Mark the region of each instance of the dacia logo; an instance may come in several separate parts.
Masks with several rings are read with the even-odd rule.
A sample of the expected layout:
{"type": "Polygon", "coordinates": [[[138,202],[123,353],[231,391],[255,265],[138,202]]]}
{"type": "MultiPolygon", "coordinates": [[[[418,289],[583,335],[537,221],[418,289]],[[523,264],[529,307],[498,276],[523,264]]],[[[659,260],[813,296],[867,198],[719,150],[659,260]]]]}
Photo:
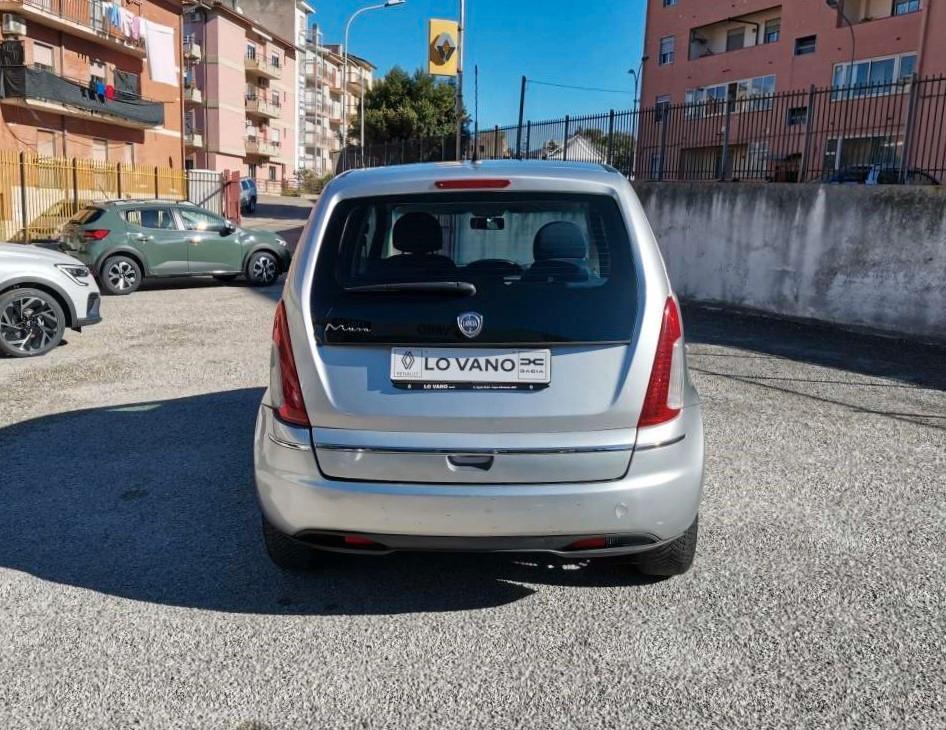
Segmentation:
{"type": "Polygon", "coordinates": [[[471,339],[476,337],[481,333],[484,323],[484,319],[482,315],[476,312],[467,312],[459,315],[457,318],[458,327],[463,335],[471,339]]]}

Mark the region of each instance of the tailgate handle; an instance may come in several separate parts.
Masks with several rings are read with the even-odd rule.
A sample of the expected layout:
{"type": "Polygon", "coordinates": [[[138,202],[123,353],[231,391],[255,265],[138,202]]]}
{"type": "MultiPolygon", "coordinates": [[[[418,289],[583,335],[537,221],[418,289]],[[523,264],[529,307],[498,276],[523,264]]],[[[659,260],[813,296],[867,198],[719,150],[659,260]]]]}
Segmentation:
{"type": "Polygon", "coordinates": [[[487,471],[493,466],[494,456],[490,454],[476,455],[451,455],[447,456],[448,465],[452,468],[471,468],[487,471]]]}

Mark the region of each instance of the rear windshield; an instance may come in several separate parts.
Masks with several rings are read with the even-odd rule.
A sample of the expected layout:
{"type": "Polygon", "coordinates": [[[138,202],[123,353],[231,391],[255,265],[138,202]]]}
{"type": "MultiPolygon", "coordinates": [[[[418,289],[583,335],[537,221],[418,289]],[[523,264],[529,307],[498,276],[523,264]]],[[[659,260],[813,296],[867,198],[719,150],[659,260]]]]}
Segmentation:
{"type": "Polygon", "coordinates": [[[69,221],[69,223],[80,225],[92,223],[99,219],[104,212],[101,208],[93,207],[87,207],[78,211],[69,221]]]}
{"type": "Polygon", "coordinates": [[[312,301],[318,336],[323,342],[342,343],[511,345],[515,344],[628,342],[635,324],[637,305],[637,281],[627,229],[616,202],[611,197],[551,194],[467,193],[367,198],[344,201],[334,210],[318,257],[312,301]],[[473,339],[464,335],[457,319],[467,311],[482,315],[482,327],[473,339]]]}

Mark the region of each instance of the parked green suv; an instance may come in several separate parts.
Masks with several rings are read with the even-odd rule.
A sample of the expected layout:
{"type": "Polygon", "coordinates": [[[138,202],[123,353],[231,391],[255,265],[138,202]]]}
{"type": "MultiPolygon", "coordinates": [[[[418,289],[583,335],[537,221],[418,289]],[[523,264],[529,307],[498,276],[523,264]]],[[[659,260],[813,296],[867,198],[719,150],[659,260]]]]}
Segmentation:
{"type": "Polygon", "coordinates": [[[93,203],[83,208],[63,227],[60,238],[60,249],[80,259],[92,269],[103,291],[121,296],[136,291],[145,277],[211,275],[220,280],[229,281],[243,274],[252,285],[264,286],[272,284],[290,263],[291,253],[285,240],[269,231],[242,228],[217,215],[188,202],[124,200],[93,203]]]}

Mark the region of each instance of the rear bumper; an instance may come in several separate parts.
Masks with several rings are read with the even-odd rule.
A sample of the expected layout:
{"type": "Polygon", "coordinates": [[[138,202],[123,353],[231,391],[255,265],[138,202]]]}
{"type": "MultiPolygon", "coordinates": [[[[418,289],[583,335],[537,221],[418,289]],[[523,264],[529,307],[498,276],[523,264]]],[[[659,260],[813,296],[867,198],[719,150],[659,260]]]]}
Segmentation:
{"type": "Polygon", "coordinates": [[[579,557],[587,553],[561,550],[566,544],[585,536],[607,536],[614,547],[587,552],[594,555],[631,553],[652,548],[684,533],[696,517],[702,493],[703,471],[703,438],[700,406],[683,409],[678,426],[686,434],[684,439],[635,452],[625,477],[616,481],[589,483],[507,485],[470,484],[415,484],[341,481],[327,479],[320,474],[311,445],[281,438],[269,407],[260,408],[255,437],[255,473],[258,496],[266,518],[280,531],[300,539],[336,534],[360,534],[396,550],[440,550],[541,551],[579,557]]]}

